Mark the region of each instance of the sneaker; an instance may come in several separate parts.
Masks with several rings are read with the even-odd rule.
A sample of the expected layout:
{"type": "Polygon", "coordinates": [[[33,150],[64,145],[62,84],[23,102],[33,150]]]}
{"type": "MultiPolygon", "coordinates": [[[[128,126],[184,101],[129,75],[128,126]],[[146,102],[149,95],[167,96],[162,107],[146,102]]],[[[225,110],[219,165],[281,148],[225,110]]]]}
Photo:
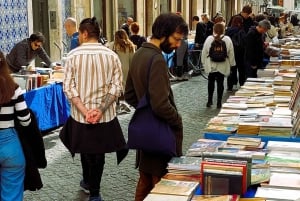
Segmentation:
{"type": "Polygon", "coordinates": [[[120,105],[121,110],[126,112],[129,113],[131,112],[130,106],[125,102],[121,102],[120,105]]]}
{"type": "Polygon", "coordinates": [[[81,190],[85,192],[83,193],[89,194],[90,193],[89,189],[89,185],[82,180],[81,179],[80,184],[81,190]]]}

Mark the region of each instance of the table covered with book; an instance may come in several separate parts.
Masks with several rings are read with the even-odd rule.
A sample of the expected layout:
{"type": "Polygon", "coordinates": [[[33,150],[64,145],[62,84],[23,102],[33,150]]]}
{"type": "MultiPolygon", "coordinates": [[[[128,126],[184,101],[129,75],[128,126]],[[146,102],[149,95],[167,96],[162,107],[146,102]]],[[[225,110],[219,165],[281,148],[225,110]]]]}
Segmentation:
{"type": "Polygon", "coordinates": [[[185,155],[181,157],[173,157],[168,165],[168,172],[147,197],[146,201],[167,200],[181,201],[188,200],[222,201],[251,200],[245,198],[251,198],[258,201],[267,200],[295,200],[300,199],[300,101],[300,58],[296,57],[300,54],[300,49],[283,49],[280,59],[272,58],[265,70],[259,70],[257,78],[248,79],[242,87],[228,98],[217,115],[209,121],[202,137],[192,144],[185,155]]]}

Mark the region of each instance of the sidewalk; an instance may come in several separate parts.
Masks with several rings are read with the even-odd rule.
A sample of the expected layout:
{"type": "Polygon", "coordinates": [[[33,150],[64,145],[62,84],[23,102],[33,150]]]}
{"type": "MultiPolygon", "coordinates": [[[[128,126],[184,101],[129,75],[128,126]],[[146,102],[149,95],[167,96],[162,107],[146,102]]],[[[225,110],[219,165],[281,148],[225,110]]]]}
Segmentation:
{"type": "MultiPolygon", "coordinates": [[[[36,192],[25,192],[24,201],[85,201],[89,198],[79,189],[79,183],[81,179],[81,172],[80,159],[78,153],[73,160],[69,153],[59,140],[58,135],[60,128],[51,132],[44,137],[48,165],[46,169],[41,169],[40,171],[44,185],[42,189],[36,192]]],[[[183,152],[185,153],[189,146],[200,137],[206,124],[210,118],[218,114],[219,110],[216,109],[216,100],[211,108],[206,108],[207,96],[207,81],[200,76],[192,77],[189,81],[180,82],[172,84],[172,86],[177,106],[183,118],[184,130],[183,152]]],[[[138,171],[134,169],[135,159],[135,151],[131,150],[123,162],[118,167],[116,160],[115,153],[106,154],[106,162],[101,184],[101,190],[102,196],[105,201],[134,201],[135,189],[138,177],[138,171]]],[[[127,137],[127,126],[132,114],[123,114],[118,117],[126,139],[127,137]]],[[[223,95],[226,96],[226,90],[223,95]]]]}

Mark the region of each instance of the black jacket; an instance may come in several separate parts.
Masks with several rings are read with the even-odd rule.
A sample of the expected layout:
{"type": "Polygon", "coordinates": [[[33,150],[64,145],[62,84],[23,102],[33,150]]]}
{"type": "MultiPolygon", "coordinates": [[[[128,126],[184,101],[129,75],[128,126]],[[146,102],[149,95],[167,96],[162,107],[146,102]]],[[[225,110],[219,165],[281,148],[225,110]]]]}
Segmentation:
{"type": "Polygon", "coordinates": [[[18,120],[15,120],[15,127],[17,131],[23,150],[26,162],[25,172],[24,189],[25,190],[35,191],[41,189],[43,186],[40,174],[38,168],[44,168],[47,166],[47,162],[45,154],[45,149],[43,140],[42,135],[38,127],[37,121],[34,114],[30,109],[31,117],[31,123],[25,127],[20,125],[18,120]]]}
{"type": "Polygon", "coordinates": [[[13,72],[17,72],[21,70],[21,66],[28,66],[37,56],[49,66],[51,66],[51,61],[45,50],[41,47],[35,50],[32,49],[31,45],[31,41],[27,38],[17,43],[8,54],[7,53],[6,59],[11,71],[13,72]]]}
{"type": "Polygon", "coordinates": [[[250,28],[248,34],[247,32],[246,41],[245,52],[245,56],[244,58],[246,62],[250,63],[251,66],[257,66],[257,68],[261,68],[262,66],[264,54],[264,47],[263,34],[259,33],[256,28],[255,26],[254,26],[250,28]]]}
{"type": "Polygon", "coordinates": [[[204,43],[207,37],[213,34],[213,29],[214,23],[211,21],[206,22],[208,23],[199,22],[196,26],[196,32],[194,42],[196,47],[202,49],[204,43]]]}

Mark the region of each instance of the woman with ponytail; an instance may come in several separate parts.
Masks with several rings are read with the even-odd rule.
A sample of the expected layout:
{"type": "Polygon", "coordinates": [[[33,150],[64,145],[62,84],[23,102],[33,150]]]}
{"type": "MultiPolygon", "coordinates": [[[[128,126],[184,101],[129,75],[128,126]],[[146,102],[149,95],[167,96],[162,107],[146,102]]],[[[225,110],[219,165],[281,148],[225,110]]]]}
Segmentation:
{"type": "Polygon", "coordinates": [[[234,50],[232,42],[229,36],[224,35],[225,31],[225,27],[223,23],[216,23],[213,28],[213,35],[209,36],[205,41],[202,52],[201,59],[206,73],[208,73],[208,100],[206,106],[210,108],[213,103],[213,96],[215,85],[215,80],[217,83],[217,108],[221,108],[222,103],[222,99],[224,88],[224,77],[229,75],[231,66],[235,66],[236,64],[234,54],[234,50]],[[211,48],[215,41],[215,40],[220,42],[224,41],[226,46],[225,48],[226,52],[226,56],[223,61],[213,61],[211,53],[211,48]]]}

